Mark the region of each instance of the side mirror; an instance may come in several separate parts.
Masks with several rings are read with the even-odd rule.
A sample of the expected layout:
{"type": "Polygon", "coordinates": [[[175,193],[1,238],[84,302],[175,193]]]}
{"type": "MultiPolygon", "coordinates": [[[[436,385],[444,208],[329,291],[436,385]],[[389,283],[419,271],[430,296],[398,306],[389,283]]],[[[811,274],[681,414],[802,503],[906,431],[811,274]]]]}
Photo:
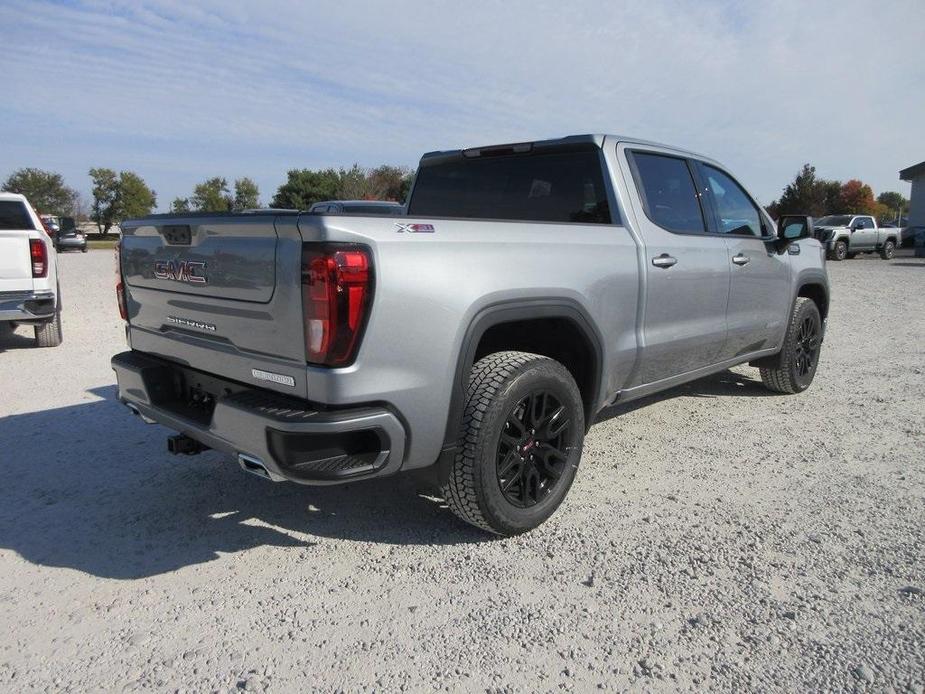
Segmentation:
{"type": "Polygon", "coordinates": [[[777,227],[777,237],[780,242],[786,244],[802,238],[811,238],[813,235],[813,224],[812,217],[807,215],[784,215],[778,220],[777,227]]]}

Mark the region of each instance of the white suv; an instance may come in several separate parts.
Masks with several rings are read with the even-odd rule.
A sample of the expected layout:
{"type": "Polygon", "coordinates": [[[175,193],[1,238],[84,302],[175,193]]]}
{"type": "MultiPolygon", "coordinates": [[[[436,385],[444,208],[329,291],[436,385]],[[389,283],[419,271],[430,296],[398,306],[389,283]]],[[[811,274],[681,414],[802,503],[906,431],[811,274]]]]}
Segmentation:
{"type": "Polygon", "coordinates": [[[61,304],[57,275],[56,254],[52,240],[44,230],[43,224],[25,197],[19,194],[0,192],[0,330],[20,324],[34,325],[36,344],[41,347],[57,347],[62,341],[60,310],[61,304]]]}

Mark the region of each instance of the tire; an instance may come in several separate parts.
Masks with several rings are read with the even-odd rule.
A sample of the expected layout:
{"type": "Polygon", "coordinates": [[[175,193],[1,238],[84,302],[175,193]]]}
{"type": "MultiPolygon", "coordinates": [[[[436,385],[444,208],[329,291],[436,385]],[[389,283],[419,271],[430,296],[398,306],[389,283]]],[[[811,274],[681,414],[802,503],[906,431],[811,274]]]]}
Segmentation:
{"type": "Polygon", "coordinates": [[[842,240],[836,242],[829,256],[831,260],[840,261],[845,260],[848,256],[848,247],[846,242],[842,240]]]}
{"type": "Polygon", "coordinates": [[[56,311],[54,320],[40,325],[36,325],[34,329],[35,339],[38,347],[55,347],[60,345],[63,339],[62,334],[60,309],[56,311]]]}
{"type": "Polygon", "coordinates": [[[763,384],[771,391],[790,394],[798,393],[807,389],[813,381],[821,352],[822,322],[818,307],[810,298],[798,297],[795,302],[782,349],[774,366],[760,368],[760,374],[763,384]]]}
{"type": "Polygon", "coordinates": [[[892,240],[887,240],[883,246],[880,251],[880,257],[885,260],[890,260],[894,257],[895,251],[895,242],[892,240]]]}
{"type": "Polygon", "coordinates": [[[86,245],[82,247],[81,250],[82,253],[86,253],[88,252],[88,248],[86,245]]]}
{"type": "Polygon", "coordinates": [[[585,429],[583,405],[580,392],[572,376],[561,363],[543,356],[524,352],[506,351],[487,355],[473,366],[470,374],[462,425],[462,443],[441,490],[448,507],[461,519],[482,529],[504,536],[516,535],[536,528],[553,514],[565,497],[574,479],[581,456],[585,429]]]}

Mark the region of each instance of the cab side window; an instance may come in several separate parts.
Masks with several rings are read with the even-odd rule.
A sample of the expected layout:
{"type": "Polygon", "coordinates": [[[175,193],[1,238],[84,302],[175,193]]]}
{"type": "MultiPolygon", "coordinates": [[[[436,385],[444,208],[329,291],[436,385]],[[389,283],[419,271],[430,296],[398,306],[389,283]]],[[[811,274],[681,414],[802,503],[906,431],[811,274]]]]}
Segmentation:
{"type": "Polygon", "coordinates": [[[646,214],[652,222],[668,230],[683,233],[705,233],[706,229],[702,210],[688,163],[683,159],[665,155],[636,151],[631,153],[637,180],[637,186],[642,196],[646,214]]]}
{"type": "Polygon", "coordinates": [[[873,228],[873,222],[872,218],[868,217],[860,217],[856,219],[855,229],[869,229],[873,228]]]}
{"type": "Polygon", "coordinates": [[[707,164],[701,164],[700,168],[706,189],[707,197],[712,199],[717,218],[718,232],[728,234],[762,236],[761,216],[755,205],[742,188],[725,173],[707,164]]]}

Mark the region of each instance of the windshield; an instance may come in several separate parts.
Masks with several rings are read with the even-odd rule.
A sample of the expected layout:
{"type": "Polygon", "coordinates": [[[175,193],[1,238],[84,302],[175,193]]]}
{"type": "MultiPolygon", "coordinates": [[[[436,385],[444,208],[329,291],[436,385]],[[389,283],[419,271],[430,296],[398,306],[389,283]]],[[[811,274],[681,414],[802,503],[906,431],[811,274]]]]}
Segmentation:
{"type": "Polygon", "coordinates": [[[847,226],[853,215],[830,215],[820,218],[814,222],[814,226],[847,226]]]}

